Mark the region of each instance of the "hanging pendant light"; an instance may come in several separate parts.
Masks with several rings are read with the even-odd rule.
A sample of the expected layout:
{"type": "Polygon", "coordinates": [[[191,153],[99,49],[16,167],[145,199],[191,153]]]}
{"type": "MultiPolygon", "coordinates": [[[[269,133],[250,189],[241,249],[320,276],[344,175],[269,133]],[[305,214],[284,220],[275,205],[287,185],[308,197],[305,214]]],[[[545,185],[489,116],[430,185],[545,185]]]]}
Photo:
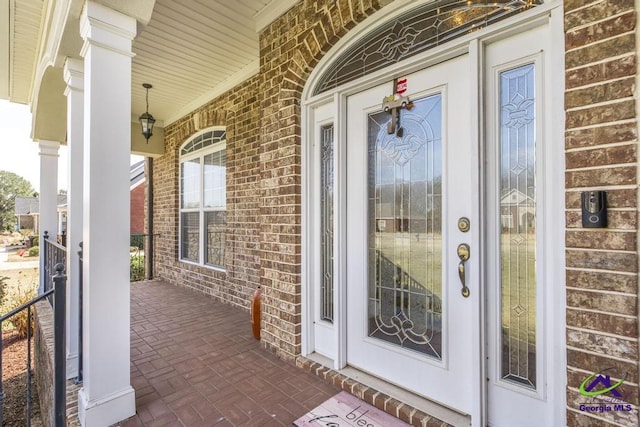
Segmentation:
{"type": "Polygon", "coordinates": [[[153,128],[155,121],[154,117],[148,112],[149,107],[148,98],[148,91],[153,85],[146,83],[141,84],[146,90],[146,111],[139,118],[140,123],[142,128],[142,133],[148,143],[149,138],[153,135],[153,128]]]}

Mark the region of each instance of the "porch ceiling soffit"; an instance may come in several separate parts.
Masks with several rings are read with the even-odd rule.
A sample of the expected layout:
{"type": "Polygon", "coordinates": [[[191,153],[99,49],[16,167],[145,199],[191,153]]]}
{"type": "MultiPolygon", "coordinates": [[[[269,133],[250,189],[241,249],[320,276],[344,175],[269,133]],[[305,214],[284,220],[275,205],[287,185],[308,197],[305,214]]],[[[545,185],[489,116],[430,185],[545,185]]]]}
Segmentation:
{"type": "Polygon", "coordinates": [[[6,99],[12,102],[29,104],[38,53],[39,42],[42,31],[42,17],[47,1],[37,0],[0,0],[0,16],[8,18],[0,20],[0,99],[6,99]]]}
{"type": "MultiPolygon", "coordinates": [[[[201,2],[194,0],[145,0],[133,2],[126,0],[97,0],[102,4],[138,19],[138,35],[133,44],[134,57],[132,67],[132,112],[136,117],[146,110],[145,93],[141,83],[150,82],[154,87],[149,93],[149,110],[158,120],[168,124],[182,117],[255,74],[259,69],[259,49],[258,32],[295,4],[297,0],[238,0],[231,2],[216,0],[201,2]]],[[[18,50],[16,42],[3,44],[10,50],[0,61],[10,62],[19,53],[30,57],[19,70],[14,66],[6,77],[0,74],[0,98],[11,98],[10,84],[25,86],[20,95],[11,97],[12,102],[30,103],[34,118],[34,138],[65,141],[63,128],[45,131],[45,123],[65,123],[66,101],[62,88],[62,79],[53,78],[62,68],[66,57],[78,57],[82,42],[79,32],[79,19],[85,0],[0,0],[1,11],[19,4],[31,8],[30,25],[17,25],[19,16],[12,16],[8,23],[0,23],[0,41],[15,36],[14,26],[31,30],[30,36],[19,31],[18,37],[25,46],[18,50]]],[[[20,16],[26,16],[26,11],[22,11],[20,16]]]]}
{"type": "Polygon", "coordinates": [[[259,31],[288,10],[298,0],[210,0],[206,2],[191,0],[157,0],[151,20],[134,42],[133,50],[136,55],[133,60],[132,93],[132,111],[136,117],[145,111],[145,93],[141,83],[149,83],[154,86],[149,92],[149,112],[167,125],[181,118],[259,72],[259,31]]]}
{"type": "MultiPolygon", "coordinates": [[[[83,42],[80,32],[79,21],[86,0],[57,0],[48,2],[44,14],[41,27],[40,44],[38,62],[33,82],[34,89],[32,93],[31,105],[33,138],[59,141],[64,143],[66,139],[66,98],[64,94],[65,83],[61,76],[66,57],[79,58],[83,42]]],[[[134,2],[126,0],[98,0],[97,2],[136,19],[138,23],[138,31],[149,21],[156,0],[138,0],[134,2]]]]}

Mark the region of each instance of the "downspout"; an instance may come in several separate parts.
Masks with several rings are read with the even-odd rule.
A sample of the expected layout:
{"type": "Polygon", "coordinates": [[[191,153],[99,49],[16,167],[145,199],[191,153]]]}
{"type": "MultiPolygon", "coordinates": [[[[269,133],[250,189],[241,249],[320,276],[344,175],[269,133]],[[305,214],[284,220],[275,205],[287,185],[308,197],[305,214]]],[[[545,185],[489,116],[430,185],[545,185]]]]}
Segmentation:
{"type": "Polygon", "coordinates": [[[153,279],[154,240],[153,219],[153,158],[148,156],[147,161],[146,169],[147,197],[147,232],[148,236],[145,251],[145,271],[147,272],[146,279],[149,280],[153,279]]]}

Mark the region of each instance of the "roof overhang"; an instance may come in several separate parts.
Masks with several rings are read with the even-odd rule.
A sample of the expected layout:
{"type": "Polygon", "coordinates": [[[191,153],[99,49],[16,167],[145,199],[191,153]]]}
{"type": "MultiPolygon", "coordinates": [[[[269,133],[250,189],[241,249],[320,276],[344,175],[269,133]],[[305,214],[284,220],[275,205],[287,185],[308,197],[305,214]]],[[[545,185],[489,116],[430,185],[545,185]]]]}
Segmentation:
{"type": "MultiPolygon", "coordinates": [[[[170,124],[257,73],[259,69],[259,33],[300,0],[212,0],[206,1],[188,0],[178,3],[173,0],[93,0],[136,19],[138,23],[137,36],[133,43],[132,78],[132,113],[136,118],[146,110],[143,82],[154,85],[149,94],[149,110],[160,123],[170,124]]],[[[83,42],[80,36],[79,20],[86,0],[0,0],[0,15],[9,17],[0,21],[0,98],[23,104],[30,104],[33,117],[32,138],[39,140],[66,141],[66,96],[62,70],[67,57],[79,58],[83,42]]],[[[164,148],[140,143],[139,138],[132,137],[136,153],[160,156],[164,148]]],[[[161,125],[157,124],[153,138],[161,144],[161,125]]]]}

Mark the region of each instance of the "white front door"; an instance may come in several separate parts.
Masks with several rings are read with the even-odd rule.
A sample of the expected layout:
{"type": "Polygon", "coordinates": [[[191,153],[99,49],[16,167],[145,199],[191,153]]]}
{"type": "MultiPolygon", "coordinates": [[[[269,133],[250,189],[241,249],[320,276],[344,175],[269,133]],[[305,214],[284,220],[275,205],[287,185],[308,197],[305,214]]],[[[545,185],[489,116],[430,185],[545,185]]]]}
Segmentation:
{"type": "Polygon", "coordinates": [[[465,413],[472,413],[475,384],[473,369],[480,324],[473,317],[479,302],[479,276],[476,235],[479,225],[477,216],[478,170],[471,128],[472,104],[477,95],[472,92],[470,57],[466,54],[407,76],[407,93],[412,103],[399,111],[398,122],[393,129],[388,128],[394,112],[382,110],[383,98],[393,93],[392,81],[350,96],[347,100],[346,169],[347,217],[346,221],[347,363],[360,369],[465,413]],[[470,231],[461,232],[458,221],[466,217],[471,225],[470,231]],[[469,248],[469,260],[460,260],[458,249],[463,250],[469,248]],[[463,280],[469,292],[463,292],[463,280]]]}
{"type": "Polygon", "coordinates": [[[333,93],[315,98],[308,108],[309,138],[306,189],[310,202],[306,208],[308,260],[305,278],[313,294],[307,298],[305,352],[317,354],[338,371],[348,365],[469,416],[473,426],[538,426],[563,424],[566,416],[565,391],[563,248],[556,239],[563,234],[563,191],[562,100],[562,48],[555,40],[562,40],[562,9],[556,2],[543,12],[479,35],[450,48],[446,61],[441,53],[404,61],[366,79],[338,87],[333,93]],[[396,111],[384,111],[383,100],[395,91],[391,76],[406,72],[408,105],[398,111],[395,126],[388,127],[396,111]],[[462,230],[466,219],[470,230],[462,230]],[[463,281],[469,292],[463,295],[463,281]]]}

